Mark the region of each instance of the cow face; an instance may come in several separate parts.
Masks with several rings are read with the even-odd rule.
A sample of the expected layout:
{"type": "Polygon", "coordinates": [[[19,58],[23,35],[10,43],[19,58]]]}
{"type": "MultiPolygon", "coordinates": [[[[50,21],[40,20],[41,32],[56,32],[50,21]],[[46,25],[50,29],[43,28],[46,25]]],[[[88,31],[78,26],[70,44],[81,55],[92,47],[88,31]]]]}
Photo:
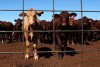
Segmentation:
{"type": "Polygon", "coordinates": [[[37,16],[37,15],[40,16],[42,16],[40,15],[44,13],[41,11],[36,11],[32,9],[29,10],[24,13],[19,14],[19,16],[24,16],[24,21],[26,21],[30,24],[35,24],[33,23],[38,22],[37,19],[38,21],[37,16]]]}
{"type": "Polygon", "coordinates": [[[15,29],[17,30],[21,30],[22,25],[22,21],[24,20],[18,18],[16,21],[16,19],[13,21],[17,22],[15,24],[15,29]]]}
{"type": "Polygon", "coordinates": [[[62,25],[67,25],[69,21],[69,15],[68,11],[62,11],[60,14],[60,15],[62,19],[62,25]]]}

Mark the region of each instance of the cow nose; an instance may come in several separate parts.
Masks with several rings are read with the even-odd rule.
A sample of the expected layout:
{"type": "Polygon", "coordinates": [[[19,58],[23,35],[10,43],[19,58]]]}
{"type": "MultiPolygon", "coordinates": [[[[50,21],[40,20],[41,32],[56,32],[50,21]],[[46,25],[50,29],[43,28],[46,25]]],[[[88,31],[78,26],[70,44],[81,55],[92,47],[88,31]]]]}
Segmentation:
{"type": "Polygon", "coordinates": [[[28,23],[31,25],[34,23],[32,22],[28,23]]]}
{"type": "Polygon", "coordinates": [[[30,25],[34,25],[34,23],[32,22],[30,23],[28,24],[30,25]]]}

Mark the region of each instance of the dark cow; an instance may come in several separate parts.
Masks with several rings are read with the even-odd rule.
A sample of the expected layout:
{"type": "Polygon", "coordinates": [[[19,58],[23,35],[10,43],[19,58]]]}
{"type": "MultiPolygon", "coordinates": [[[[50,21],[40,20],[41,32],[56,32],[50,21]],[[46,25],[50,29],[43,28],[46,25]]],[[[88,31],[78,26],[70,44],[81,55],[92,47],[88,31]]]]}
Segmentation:
{"type": "Polygon", "coordinates": [[[1,30],[0,35],[0,39],[2,42],[3,44],[4,42],[5,37],[4,39],[5,34],[4,36],[5,33],[1,31],[5,31],[5,27],[3,21],[0,21],[0,32],[1,30]]]}
{"type": "Polygon", "coordinates": [[[74,20],[73,27],[75,31],[73,34],[74,34],[73,40],[74,42],[74,44],[82,44],[82,32],[79,30],[82,30],[82,20],[80,19],[76,19],[78,20],[74,20]],[[77,31],[76,32],[76,30],[77,30],[77,31]]]}
{"type": "Polygon", "coordinates": [[[11,22],[8,22],[4,21],[3,24],[4,22],[5,30],[3,31],[7,31],[5,33],[5,37],[8,41],[8,43],[11,43],[12,41],[12,37],[13,25],[11,22]],[[9,32],[8,33],[8,31],[9,31],[9,32]]]}
{"type": "MultiPolygon", "coordinates": [[[[75,13],[70,13],[69,17],[68,30],[77,30],[77,23],[75,23],[74,18],[78,15],[75,13]]],[[[72,32],[73,31],[69,32],[69,43],[67,44],[74,44],[75,37],[77,32],[74,31],[72,32]]]]}
{"type": "MultiPolygon", "coordinates": [[[[100,20],[98,21],[96,21],[94,25],[94,26],[98,28],[98,30],[99,30],[100,30],[100,24],[100,20]]],[[[97,34],[99,41],[100,39],[100,31],[99,31],[98,31],[98,36],[97,34]]]]}
{"type": "Polygon", "coordinates": [[[52,43],[52,36],[50,32],[46,32],[49,30],[50,30],[50,22],[45,20],[41,20],[40,23],[40,27],[42,31],[46,31],[45,32],[41,32],[40,34],[40,38],[42,43],[52,43]]]}
{"type": "Polygon", "coordinates": [[[83,31],[84,29],[83,36],[83,44],[87,44],[88,43],[89,45],[89,41],[93,41],[92,40],[96,39],[96,34],[98,33],[92,30],[97,30],[96,26],[94,26],[94,21],[93,20],[88,18],[85,16],[82,18],[83,24],[82,22],[83,26],[83,31]]]}
{"type": "Polygon", "coordinates": [[[47,21],[46,26],[46,30],[48,30],[47,35],[46,33],[47,37],[47,43],[52,44],[53,42],[53,36],[52,32],[49,32],[51,29],[52,31],[51,26],[51,22],[49,21],[47,21]]]}
{"type": "MultiPolygon", "coordinates": [[[[46,20],[41,20],[40,23],[40,27],[42,31],[46,31],[46,20]]],[[[40,35],[40,39],[42,43],[44,43],[46,39],[46,32],[41,32],[40,35]]]]}
{"type": "Polygon", "coordinates": [[[22,32],[22,22],[23,20],[18,18],[17,20],[15,19],[14,21],[16,22],[14,26],[14,31],[17,31],[13,33],[14,34],[15,38],[18,43],[18,41],[22,41],[22,38],[23,38],[23,32],[22,32]],[[17,32],[18,31],[18,32],[17,32]]]}
{"type": "Polygon", "coordinates": [[[94,40],[99,40],[99,36],[100,36],[99,34],[99,31],[96,30],[100,30],[100,28],[99,27],[100,27],[100,24],[98,24],[98,22],[96,22],[93,19],[89,19],[89,23],[88,24],[90,26],[90,30],[93,30],[90,32],[90,36],[89,36],[90,37],[89,39],[91,40],[94,41],[94,40]],[[95,25],[96,24],[96,25],[95,25]],[[99,26],[99,27],[98,26],[99,26]]]}
{"type": "MultiPolygon", "coordinates": [[[[54,30],[68,30],[69,14],[67,11],[63,11],[59,14],[55,14],[52,21],[52,28],[54,23],[54,30]]],[[[55,32],[55,40],[57,44],[59,52],[60,51],[62,51],[66,50],[67,43],[68,39],[68,33],[66,32],[55,32]]],[[[60,52],[58,54],[59,59],[60,58],[62,58],[62,53],[60,52]]]]}

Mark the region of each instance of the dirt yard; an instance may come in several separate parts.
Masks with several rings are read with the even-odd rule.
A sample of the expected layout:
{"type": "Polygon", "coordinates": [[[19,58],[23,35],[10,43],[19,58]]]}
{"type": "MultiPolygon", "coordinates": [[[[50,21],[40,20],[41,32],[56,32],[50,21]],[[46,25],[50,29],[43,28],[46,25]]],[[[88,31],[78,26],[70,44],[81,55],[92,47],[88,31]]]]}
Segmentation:
{"type": "MultiPolygon", "coordinates": [[[[14,42],[16,43],[10,43],[10,44],[8,43],[0,44],[0,67],[100,67],[100,41],[97,41],[93,42],[89,45],[78,45],[80,44],[74,45],[68,45],[67,50],[70,50],[74,52],[68,52],[66,57],[63,57],[63,59],[59,59],[57,56],[57,53],[39,53],[39,59],[38,61],[34,61],[32,52],[30,55],[30,59],[29,60],[25,60],[24,57],[24,53],[22,53],[26,50],[25,49],[24,43],[20,42],[21,43],[14,42]]],[[[50,51],[54,49],[54,45],[48,44],[41,44],[43,45],[38,45],[38,51],[50,51]]]]}

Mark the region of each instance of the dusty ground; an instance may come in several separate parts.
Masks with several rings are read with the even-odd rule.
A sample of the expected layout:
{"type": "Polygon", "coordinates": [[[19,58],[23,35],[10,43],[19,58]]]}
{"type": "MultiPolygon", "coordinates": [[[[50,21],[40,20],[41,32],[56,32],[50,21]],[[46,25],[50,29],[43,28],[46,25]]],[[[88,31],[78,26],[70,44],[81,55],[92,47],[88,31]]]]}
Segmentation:
{"type": "MultiPolygon", "coordinates": [[[[47,53],[39,54],[40,57],[38,61],[34,61],[33,56],[33,54],[30,54],[30,56],[31,56],[29,60],[25,60],[24,58],[24,54],[23,51],[25,50],[25,46],[22,44],[25,44],[20,42],[18,43],[16,42],[8,44],[9,43],[0,44],[0,67],[100,67],[100,51],[97,49],[100,49],[100,41],[95,41],[97,42],[92,42],[92,44],[90,45],[68,45],[68,50],[72,50],[75,52],[71,52],[67,53],[67,56],[65,57],[62,58],[64,59],[58,59],[57,54],[58,53],[47,53]],[[82,49],[83,51],[83,52],[81,51],[82,49]],[[17,53],[14,53],[15,52],[17,53]],[[20,53],[21,52],[23,53],[20,53]]],[[[45,45],[40,46],[42,45],[38,45],[38,50],[45,51],[45,50],[50,51],[54,48],[54,46],[49,44],[43,44],[45,45]]]]}

